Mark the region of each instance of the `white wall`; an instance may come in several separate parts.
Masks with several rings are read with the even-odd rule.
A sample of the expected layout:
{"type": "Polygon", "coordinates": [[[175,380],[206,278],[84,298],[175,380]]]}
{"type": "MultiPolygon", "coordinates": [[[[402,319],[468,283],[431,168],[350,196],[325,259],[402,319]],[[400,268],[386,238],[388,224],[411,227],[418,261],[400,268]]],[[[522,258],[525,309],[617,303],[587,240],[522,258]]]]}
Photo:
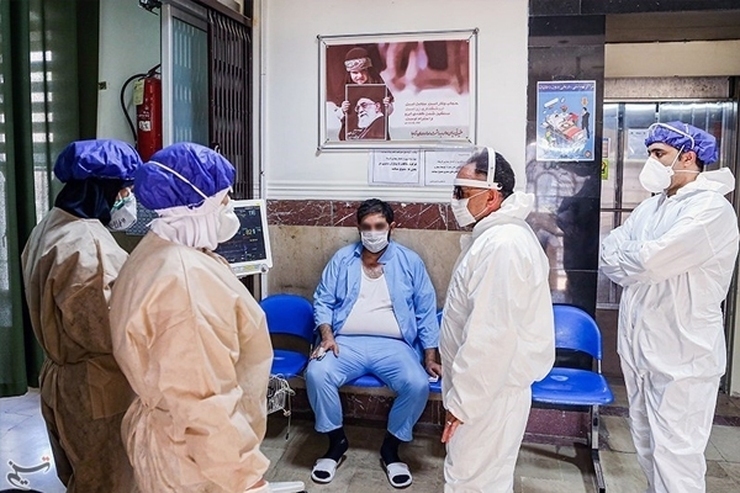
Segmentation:
{"type": "MultiPolygon", "coordinates": [[[[107,82],[108,88],[98,92],[98,113],[97,134],[98,138],[116,138],[133,143],[133,138],[120,106],[120,90],[126,79],[132,75],[145,72],[160,62],[160,37],[159,16],[148,12],[138,6],[138,0],[101,0],[100,17],[99,82],[107,82]]],[[[127,103],[131,102],[132,83],[127,90],[127,103]]],[[[135,113],[131,105],[130,113],[134,119],[135,113]]]]}
{"type": "Polygon", "coordinates": [[[676,76],[693,77],[725,76],[740,75],[740,40],[726,40],[724,41],[703,41],[681,42],[647,43],[607,44],[605,48],[605,78],[627,77],[672,77],[676,76]]]}
{"type": "Polygon", "coordinates": [[[370,187],[367,178],[368,151],[347,151],[317,152],[318,130],[318,35],[405,32],[478,28],[478,144],[493,146],[511,161],[522,188],[524,184],[526,125],[528,2],[521,0],[403,0],[314,0],[307,2],[296,0],[262,0],[256,22],[260,37],[262,58],[260,67],[262,136],[261,164],[264,168],[266,197],[272,199],[324,199],[359,200],[374,196],[382,199],[415,202],[448,201],[449,189],[427,188],[370,187]]]}

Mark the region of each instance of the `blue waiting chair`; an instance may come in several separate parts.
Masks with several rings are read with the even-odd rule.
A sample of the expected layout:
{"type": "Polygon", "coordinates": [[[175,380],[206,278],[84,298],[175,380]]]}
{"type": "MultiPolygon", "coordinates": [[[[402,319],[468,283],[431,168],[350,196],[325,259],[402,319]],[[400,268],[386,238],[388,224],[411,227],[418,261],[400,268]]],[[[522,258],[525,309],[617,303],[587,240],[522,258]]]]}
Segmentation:
{"type": "Polygon", "coordinates": [[[613,394],[606,380],[601,373],[602,343],[600,331],[594,319],[585,311],[575,306],[560,304],[553,305],[555,332],[555,348],[580,351],[590,355],[596,363],[596,371],[561,367],[554,367],[544,379],[532,385],[532,402],[573,409],[587,408],[590,413],[591,428],[588,442],[590,446],[598,490],[599,493],[604,493],[606,489],[599,456],[599,406],[613,402],[613,394]]]}
{"type": "MultiPolygon", "coordinates": [[[[290,294],[277,294],[266,297],[259,303],[266,315],[268,330],[271,335],[285,335],[297,337],[306,341],[311,344],[313,337],[314,322],[313,317],[313,307],[309,301],[299,296],[290,294]]],[[[293,378],[301,375],[308,363],[308,354],[296,351],[281,349],[274,349],[273,361],[271,375],[279,375],[287,379],[293,378]]]]}
{"type": "MultiPolygon", "coordinates": [[[[430,392],[434,393],[441,394],[441,386],[442,382],[441,378],[434,382],[430,382],[429,386],[430,388],[430,392]]],[[[437,312],[437,317],[440,328],[442,323],[443,313],[443,309],[440,308],[437,312]]]]}

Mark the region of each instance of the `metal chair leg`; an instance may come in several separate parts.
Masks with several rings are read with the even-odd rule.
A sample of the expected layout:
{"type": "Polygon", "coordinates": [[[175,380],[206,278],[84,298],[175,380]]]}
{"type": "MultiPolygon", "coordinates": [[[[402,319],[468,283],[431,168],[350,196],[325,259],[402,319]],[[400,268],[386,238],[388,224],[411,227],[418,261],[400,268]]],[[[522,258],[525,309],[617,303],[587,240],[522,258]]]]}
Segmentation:
{"type": "Polygon", "coordinates": [[[597,493],[606,493],[606,487],[603,472],[601,465],[599,451],[599,433],[600,425],[599,406],[594,404],[591,409],[591,425],[590,442],[592,462],[593,464],[597,489],[597,493]]]}

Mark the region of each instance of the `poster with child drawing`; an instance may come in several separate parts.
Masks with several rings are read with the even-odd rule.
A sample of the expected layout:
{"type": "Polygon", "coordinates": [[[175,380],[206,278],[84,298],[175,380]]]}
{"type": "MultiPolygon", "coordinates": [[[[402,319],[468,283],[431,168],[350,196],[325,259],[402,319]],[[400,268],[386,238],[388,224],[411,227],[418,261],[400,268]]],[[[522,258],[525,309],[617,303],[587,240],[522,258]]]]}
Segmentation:
{"type": "Polygon", "coordinates": [[[432,145],[441,143],[470,144],[476,141],[476,90],[475,83],[477,30],[449,31],[448,32],[345,36],[319,36],[320,88],[319,103],[319,149],[402,147],[432,145]]]}

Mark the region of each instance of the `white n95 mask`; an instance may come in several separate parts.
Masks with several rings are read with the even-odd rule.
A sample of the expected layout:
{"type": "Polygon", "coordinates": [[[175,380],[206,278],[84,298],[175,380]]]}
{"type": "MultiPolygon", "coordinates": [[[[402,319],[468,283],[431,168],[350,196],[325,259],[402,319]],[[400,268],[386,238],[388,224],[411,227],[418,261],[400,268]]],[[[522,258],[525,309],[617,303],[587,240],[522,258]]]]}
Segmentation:
{"type": "Polygon", "coordinates": [[[652,193],[661,193],[671,185],[671,178],[674,174],[674,168],[665,166],[659,161],[651,156],[647,159],[639,176],[639,180],[644,189],[652,193]]]}
{"type": "Polygon", "coordinates": [[[652,193],[660,193],[670,187],[672,176],[676,173],[690,173],[697,174],[700,172],[693,170],[676,170],[672,169],[683,151],[683,146],[677,154],[670,166],[666,167],[659,161],[651,156],[647,159],[639,176],[640,183],[646,190],[652,193]]]}
{"type": "Polygon", "coordinates": [[[125,231],[135,224],[137,220],[137,202],[135,197],[132,193],[127,196],[115,202],[111,209],[111,219],[107,226],[111,231],[125,231]]]}
{"type": "Polygon", "coordinates": [[[389,242],[388,237],[389,231],[385,230],[386,231],[361,231],[361,240],[364,247],[372,253],[377,253],[386,248],[389,242]]]}
{"type": "Polygon", "coordinates": [[[240,221],[234,210],[234,205],[232,201],[229,201],[228,204],[222,206],[219,216],[219,226],[217,234],[217,239],[218,243],[223,243],[231,239],[238,231],[241,225],[240,221]]]}

